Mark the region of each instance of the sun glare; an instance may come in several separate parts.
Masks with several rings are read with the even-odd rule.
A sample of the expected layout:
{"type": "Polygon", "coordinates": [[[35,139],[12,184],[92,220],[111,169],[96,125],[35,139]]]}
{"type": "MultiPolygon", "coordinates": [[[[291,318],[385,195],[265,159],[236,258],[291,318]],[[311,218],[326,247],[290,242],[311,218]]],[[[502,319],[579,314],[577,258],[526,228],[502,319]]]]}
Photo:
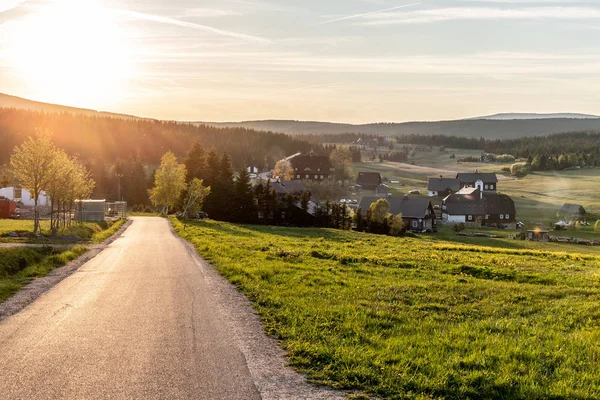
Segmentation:
{"type": "Polygon", "coordinates": [[[126,33],[111,10],[104,8],[100,2],[85,0],[59,0],[41,8],[23,19],[18,25],[14,26],[9,40],[11,47],[8,53],[17,74],[28,87],[28,91],[37,99],[56,103],[88,107],[107,107],[118,101],[125,95],[127,83],[132,71],[131,47],[128,42],[126,33]]]}

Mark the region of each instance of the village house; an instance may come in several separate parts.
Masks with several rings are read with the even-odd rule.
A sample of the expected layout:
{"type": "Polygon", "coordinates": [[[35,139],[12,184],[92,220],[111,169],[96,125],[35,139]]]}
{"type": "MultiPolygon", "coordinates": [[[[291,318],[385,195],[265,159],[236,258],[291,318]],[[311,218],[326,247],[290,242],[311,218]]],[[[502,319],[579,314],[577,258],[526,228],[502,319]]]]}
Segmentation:
{"type": "Polygon", "coordinates": [[[482,191],[478,188],[474,187],[466,187],[455,193],[450,195],[443,199],[442,206],[442,218],[444,222],[451,223],[469,223],[479,225],[496,226],[500,225],[506,227],[514,229],[516,226],[516,208],[514,202],[509,196],[490,191],[482,191]]]}
{"type": "Polygon", "coordinates": [[[363,189],[370,190],[376,190],[378,186],[382,184],[381,174],[377,172],[359,172],[356,183],[358,185],[363,189]]]}
{"type": "Polygon", "coordinates": [[[458,173],[456,177],[460,182],[460,187],[462,188],[466,187],[477,188],[481,191],[496,191],[498,179],[495,173],[481,173],[477,171],[471,173],[458,173]]]}
{"type": "Polygon", "coordinates": [[[460,190],[461,188],[461,183],[459,179],[455,178],[445,178],[442,176],[438,177],[432,177],[428,178],[428,197],[445,197],[460,190]]]}
{"type": "MultiPolygon", "coordinates": [[[[395,196],[386,198],[390,206],[390,213],[394,215],[401,214],[403,222],[408,225],[408,230],[415,232],[437,232],[437,224],[434,210],[430,200],[419,198],[412,198],[407,195],[402,196],[395,196]]],[[[380,197],[374,196],[364,196],[360,201],[358,208],[365,214],[373,203],[380,199],[380,197]]]]}
{"type": "Polygon", "coordinates": [[[335,170],[328,156],[322,155],[317,155],[311,151],[309,154],[296,153],[296,154],[285,159],[291,163],[293,170],[293,179],[298,180],[304,180],[323,181],[329,178],[335,170]]]}
{"type": "MultiPolygon", "coordinates": [[[[21,203],[25,206],[30,207],[34,207],[34,198],[29,190],[17,187],[5,187],[0,189],[0,196],[16,202],[21,203]]],[[[47,195],[42,191],[38,199],[38,206],[46,206],[50,204],[50,201],[47,195]]]]}

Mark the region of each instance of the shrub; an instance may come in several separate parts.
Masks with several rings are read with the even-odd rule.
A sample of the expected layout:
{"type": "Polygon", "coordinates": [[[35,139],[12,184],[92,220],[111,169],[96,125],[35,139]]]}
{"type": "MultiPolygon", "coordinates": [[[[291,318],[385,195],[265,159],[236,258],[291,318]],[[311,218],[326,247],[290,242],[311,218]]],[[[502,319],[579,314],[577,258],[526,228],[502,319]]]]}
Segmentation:
{"type": "Polygon", "coordinates": [[[524,162],[514,163],[510,168],[510,171],[511,175],[519,177],[523,177],[527,175],[531,170],[531,166],[528,164],[524,162]]]}
{"type": "Polygon", "coordinates": [[[600,232],[600,220],[597,220],[594,227],[595,232],[600,232]]]}
{"type": "Polygon", "coordinates": [[[456,224],[454,225],[452,229],[457,233],[462,231],[466,228],[465,223],[460,222],[462,223],[456,224]]]}

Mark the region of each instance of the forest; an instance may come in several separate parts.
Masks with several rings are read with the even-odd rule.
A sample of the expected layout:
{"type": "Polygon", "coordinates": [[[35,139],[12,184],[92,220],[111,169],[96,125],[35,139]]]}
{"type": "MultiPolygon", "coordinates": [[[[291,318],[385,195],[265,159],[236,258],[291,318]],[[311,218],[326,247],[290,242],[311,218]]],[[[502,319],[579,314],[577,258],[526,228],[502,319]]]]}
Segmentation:
{"type": "Polygon", "coordinates": [[[227,152],[232,158],[234,168],[238,169],[248,165],[262,167],[267,163],[271,168],[277,160],[293,153],[322,150],[319,145],[278,133],[260,132],[243,128],[221,128],[170,121],[164,121],[149,119],[133,119],[65,113],[54,113],[6,108],[0,108],[0,165],[7,164],[13,149],[39,129],[52,133],[55,144],[71,155],[75,155],[84,162],[101,162],[110,165],[120,158],[124,159],[134,156],[143,164],[158,164],[163,154],[169,150],[178,156],[184,156],[193,142],[198,141],[207,149],[214,149],[220,153],[227,152]]]}

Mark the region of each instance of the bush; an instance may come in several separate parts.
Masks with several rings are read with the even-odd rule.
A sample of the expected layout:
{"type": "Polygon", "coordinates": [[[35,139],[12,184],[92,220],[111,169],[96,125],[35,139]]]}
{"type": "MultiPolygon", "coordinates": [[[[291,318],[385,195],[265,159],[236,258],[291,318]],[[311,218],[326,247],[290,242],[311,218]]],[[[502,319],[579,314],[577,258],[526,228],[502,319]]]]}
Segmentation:
{"type": "Polygon", "coordinates": [[[594,227],[594,231],[596,232],[600,232],[600,220],[597,220],[594,227]]]}
{"type": "Polygon", "coordinates": [[[497,155],[495,161],[499,163],[508,163],[513,162],[515,161],[515,157],[509,154],[507,154],[497,155]]]}
{"type": "Polygon", "coordinates": [[[466,229],[466,227],[465,223],[462,223],[462,222],[458,224],[455,224],[452,228],[454,232],[460,232],[466,229]]]}
{"type": "Polygon", "coordinates": [[[521,163],[516,163],[514,164],[510,167],[510,171],[511,175],[519,177],[523,177],[527,175],[531,170],[531,166],[528,164],[524,162],[519,162],[521,163]]]}

